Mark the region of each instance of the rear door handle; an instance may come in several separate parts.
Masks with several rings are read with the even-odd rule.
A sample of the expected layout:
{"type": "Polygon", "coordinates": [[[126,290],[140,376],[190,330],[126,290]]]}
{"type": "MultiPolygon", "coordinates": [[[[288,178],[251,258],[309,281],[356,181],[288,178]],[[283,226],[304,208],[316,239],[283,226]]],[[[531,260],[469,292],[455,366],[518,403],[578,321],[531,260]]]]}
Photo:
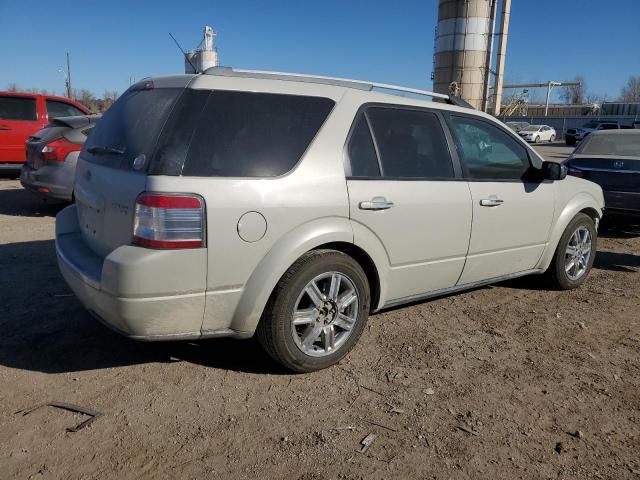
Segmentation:
{"type": "Polygon", "coordinates": [[[481,206],[492,207],[499,206],[503,204],[505,200],[499,199],[497,196],[493,195],[488,198],[489,199],[484,199],[480,200],[480,204],[481,206]]]}
{"type": "Polygon", "coordinates": [[[7,131],[11,130],[8,126],[0,125],[0,130],[7,131]]]}
{"type": "Polygon", "coordinates": [[[359,208],[363,210],[385,210],[390,208],[394,206],[394,203],[385,199],[387,198],[381,197],[375,197],[369,201],[363,201],[359,203],[359,208]]]}

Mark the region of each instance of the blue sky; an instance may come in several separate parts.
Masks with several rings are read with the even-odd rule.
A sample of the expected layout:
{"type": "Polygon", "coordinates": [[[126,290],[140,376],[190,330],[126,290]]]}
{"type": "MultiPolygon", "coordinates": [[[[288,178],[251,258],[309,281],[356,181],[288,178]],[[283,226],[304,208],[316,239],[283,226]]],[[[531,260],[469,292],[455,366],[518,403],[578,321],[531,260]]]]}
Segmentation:
{"type": "MultiPolygon", "coordinates": [[[[87,88],[100,95],[107,89],[122,92],[129,84],[129,78],[183,72],[183,61],[168,32],[172,32],[186,49],[198,46],[205,23],[212,24],[218,33],[217,44],[222,65],[246,68],[302,72],[394,83],[421,88],[431,88],[434,30],[437,18],[437,0],[363,1],[359,0],[293,1],[146,1],[122,0],[49,2],[22,0],[0,0],[0,90],[12,82],[24,87],[63,91],[64,78],[57,70],[64,65],[65,52],[70,52],[74,88],[87,88]]],[[[506,82],[522,82],[571,79],[578,75],[585,76],[589,93],[605,94],[614,100],[630,75],[640,75],[640,50],[638,40],[640,0],[513,0],[506,74],[506,82]]]]}

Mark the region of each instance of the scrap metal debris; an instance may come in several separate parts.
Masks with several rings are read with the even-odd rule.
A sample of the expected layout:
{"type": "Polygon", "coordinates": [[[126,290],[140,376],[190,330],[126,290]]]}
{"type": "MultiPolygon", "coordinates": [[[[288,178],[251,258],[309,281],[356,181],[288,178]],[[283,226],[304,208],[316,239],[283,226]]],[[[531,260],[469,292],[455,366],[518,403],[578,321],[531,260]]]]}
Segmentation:
{"type": "Polygon", "coordinates": [[[48,406],[65,410],[86,415],[90,417],[74,427],[67,427],[67,432],[76,432],[88,426],[95,421],[98,417],[102,415],[101,413],[91,409],[73,404],[58,402],[49,402],[40,404],[25,410],[21,410],[15,413],[22,413],[23,417],[42,407],[48,406]]]}
{"type": "Polygon", "coordinates": [[[460,425],[460,426],[455,427],[460,430],[470,434],[474,436],[478,436],[479,434],[479,433],[469,428],[460,425]]]}
{"type": "Polygon", "coordinates": [[[393,432],[397,432],[397,429],[369,420],[367,420],[365,419],[364,421],[372,425],[380,427],[393,432]]]}
{"type": "Polygon", "coordinates": [[[370,433],[360,442],[362,446],[360,450],[360,453],[365,453],[377,437],[374,433],[370,433]]]}

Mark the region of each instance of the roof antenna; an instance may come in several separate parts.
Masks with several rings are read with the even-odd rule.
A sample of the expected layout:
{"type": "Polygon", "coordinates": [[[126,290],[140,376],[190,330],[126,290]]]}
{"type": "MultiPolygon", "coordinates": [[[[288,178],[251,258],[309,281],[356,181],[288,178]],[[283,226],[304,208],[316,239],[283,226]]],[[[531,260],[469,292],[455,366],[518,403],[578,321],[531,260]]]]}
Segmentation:
{"type": "Polygon", "coordinates": [[[191,66],[193,68],[194,72],[198,72],[195,66],[192,62],[185,50],[182,48],[176,39],[172,34],[173,33],[169,32],[170,37],[171,37],[180,51],[182,52],[185,59],[191,66]]]}

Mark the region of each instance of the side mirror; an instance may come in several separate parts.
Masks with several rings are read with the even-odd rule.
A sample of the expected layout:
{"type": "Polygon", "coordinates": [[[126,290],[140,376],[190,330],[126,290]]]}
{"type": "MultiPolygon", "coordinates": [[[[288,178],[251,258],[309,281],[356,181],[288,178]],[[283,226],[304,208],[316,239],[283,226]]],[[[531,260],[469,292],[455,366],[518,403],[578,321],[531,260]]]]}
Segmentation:
{"type": "Polygon", "coordinates": [[[542,175],[545,180],[550,180],[552,181],[565,179],[567,175],[568,169],[566,165],[556,162],[544,161],[542,165],[542,175]]]}

